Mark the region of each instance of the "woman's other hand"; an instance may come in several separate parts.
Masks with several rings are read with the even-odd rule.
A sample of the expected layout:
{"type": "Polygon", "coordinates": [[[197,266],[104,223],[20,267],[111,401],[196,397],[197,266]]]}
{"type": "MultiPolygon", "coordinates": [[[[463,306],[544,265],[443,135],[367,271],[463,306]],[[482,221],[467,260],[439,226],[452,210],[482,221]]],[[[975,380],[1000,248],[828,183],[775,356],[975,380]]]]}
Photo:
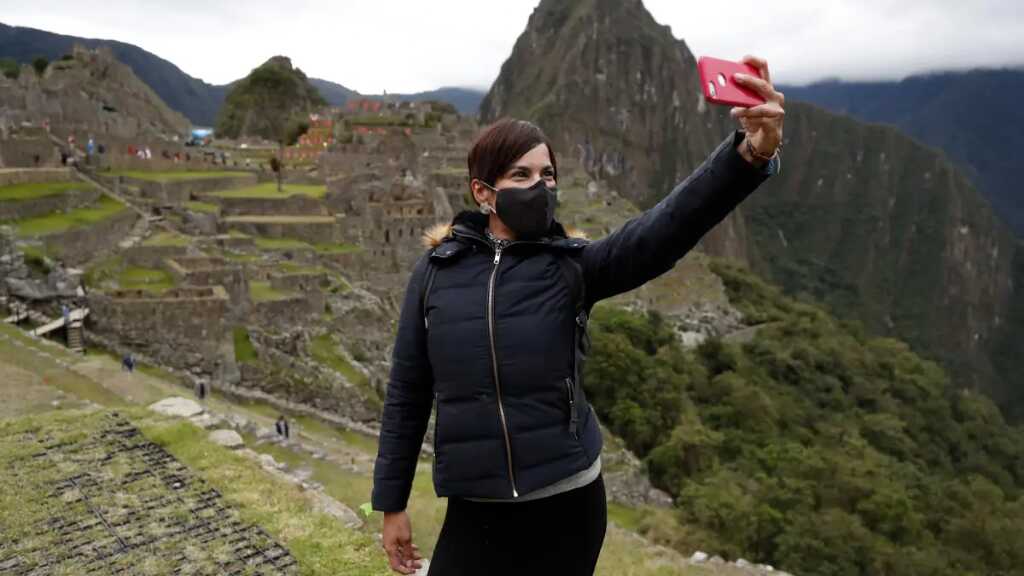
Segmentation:
{"type": "Polygon", "coordinates": [[[757,70],[760,77],[755,77],[744,74],[735,74],[735,82],[755,92],[765,99],[765,103],[751,108],[733,107],[730,115],[738,120],[746,133],[746,141],[741,143],[739,151],[747,160],[759,165],[764,164],[766,160],[757,158],[751,155],[747,147],[747,140],[758,154],[765,157],[772,156],[782,143],[784,111],[784,95],[776,90],[772,84],[767,62],[763,59],[755,56],[747,55],[741,61],[757,70]]]}
{"type": "Polygon", "coordinates": [[[416,545],[412,543],[411,526],[410,520],[406,511],[384,513],[382,533],[383,547],[387,554],[391,569],[399,574],[414,574],[421,566],[421,556],[416,545]]]}

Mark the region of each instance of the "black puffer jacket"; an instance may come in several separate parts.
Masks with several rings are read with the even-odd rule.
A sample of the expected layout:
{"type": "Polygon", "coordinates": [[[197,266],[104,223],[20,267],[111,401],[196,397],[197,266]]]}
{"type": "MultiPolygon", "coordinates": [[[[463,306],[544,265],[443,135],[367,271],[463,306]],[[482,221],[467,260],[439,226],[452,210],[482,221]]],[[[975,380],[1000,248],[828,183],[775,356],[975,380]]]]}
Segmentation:
{"type": "Polygon", "coordinates": [[[597,420],[573,374],[576,302],[558,258],[569,256],[581,265],[588,310],[597,301],[632,289],[667,271],[777,167],[774,163],[761,170],[748,163],[735,151],[744,134],[737,132],[723,142],[703,165],[655,206],[604,239],[592,243],[566,237],[562,226],[555,224],[550,237],[536,242],[515,242],[496,254],[484,237],[485,215],[467,212],[458,215],[443,242],[423,257],[415,266],[404,298],[385,403],[371,501],[375,511],[398,511],[406,508],[418,455],[432,406],[436,404],[433,482],[438,496],[505,498],[522,495],[586,469],[601,452],[602,440],[597,420]],[[434,267],[429,293],[424,303],[428,258],[434,267]],[[579,420],[573,425],[573,407],[579,420]]]}

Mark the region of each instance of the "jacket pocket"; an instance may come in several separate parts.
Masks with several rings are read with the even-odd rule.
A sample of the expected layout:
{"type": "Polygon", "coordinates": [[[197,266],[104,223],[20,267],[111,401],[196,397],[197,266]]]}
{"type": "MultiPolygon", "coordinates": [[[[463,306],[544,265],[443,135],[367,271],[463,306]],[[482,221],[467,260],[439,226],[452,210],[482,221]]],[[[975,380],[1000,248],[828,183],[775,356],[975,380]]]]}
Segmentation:
{"type": "Polygon", "coordinates": [[[567,392],[568,403],[569,407],[569,424],[568,429],[573,438],[578,440],[578,425],[579,419],[576,398],[576,385],[573,378],[567,376],[564,381],[567,392]]]}

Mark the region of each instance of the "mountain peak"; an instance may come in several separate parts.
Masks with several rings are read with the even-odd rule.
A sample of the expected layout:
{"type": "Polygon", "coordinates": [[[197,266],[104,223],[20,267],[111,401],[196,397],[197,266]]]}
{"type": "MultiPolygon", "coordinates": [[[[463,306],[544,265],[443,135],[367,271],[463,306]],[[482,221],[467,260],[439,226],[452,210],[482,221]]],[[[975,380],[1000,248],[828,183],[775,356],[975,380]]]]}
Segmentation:
{"type": "Polygon", "coordinates": [[[651,204],[683,175],[694,168],[732,126],[723,110],[708,108],[701,99],[695,59],[683,42],[672,36],[670,28],[658,24],[640,0],[617,1],[613,0],[543,0],[533,13],[481,106],[481,118],[485,123],[506,115],[532,120],[542,126],[562,153],[571,151],[589,173],[608,182],[641,205],[651,204]]]}
{"type": "Polygon", "coordinates": [[[261,67],[266,66],[271,66],[281,68],[288,70],[292,70],[294,69],[291,61],[289,57],[281,55],[275,55],[266,61],[261,67]]]}

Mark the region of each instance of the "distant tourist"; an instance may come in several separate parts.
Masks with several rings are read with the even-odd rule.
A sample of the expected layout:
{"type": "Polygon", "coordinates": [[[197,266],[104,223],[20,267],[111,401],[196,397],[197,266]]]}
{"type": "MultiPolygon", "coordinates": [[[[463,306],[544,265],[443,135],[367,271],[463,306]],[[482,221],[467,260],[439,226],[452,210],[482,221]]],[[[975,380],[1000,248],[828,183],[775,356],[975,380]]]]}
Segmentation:
{"type": "Polygon", "coordinates": [[[279,417],[275,423],[275,428],[278,435],[286,440],[290,438],[290,430],[288,422],[283,415],[279,415],[279,417]]]}
{"type": "Polygon", "coordinates": [[[62,306],[62,314],[65,324],[66,325],[70,324],[70,308],[65,302],[62,306]]]}
{"type": "Polygon", "coordinates": [[[124,355],[122,359],[122,371],[126,371],[130,373],[133,373],[135,365],[135,359],[132,353],[129,352],[124,355]]]}
{"type": "Polygon", "coordinates": [[[196,395],[200,401],[204,400],[208,392],[207,387],[205,380],[199,380],[196,385],[196,395]]]}

